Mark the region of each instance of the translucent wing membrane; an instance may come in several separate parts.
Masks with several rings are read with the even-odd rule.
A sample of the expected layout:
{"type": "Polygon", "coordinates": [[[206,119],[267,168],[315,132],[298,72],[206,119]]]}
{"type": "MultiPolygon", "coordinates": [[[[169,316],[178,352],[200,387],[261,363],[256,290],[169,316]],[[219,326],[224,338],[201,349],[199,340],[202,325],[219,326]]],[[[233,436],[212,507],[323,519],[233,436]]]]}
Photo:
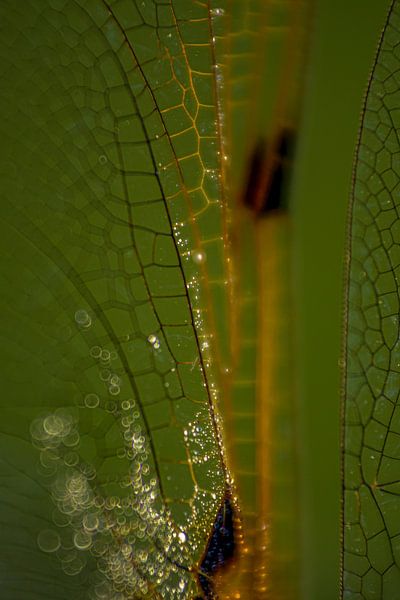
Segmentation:
{"type": "MultiPolygon", "coordinates": [[[[49,0],[45,2],[2,2],[1,60],[3,161],[1,210],[2,230],[2,353],[4,393],[9,399],[2,439],[3,508],[1,512],[3,554],[12,557],[2,580],[2,593],[11,598],[190,598],[201,592],[198,572],[212,527],[226,495],[227,476],[216,419],[214,385],[205,374],[203,354],[209,344],[204,325],[209,304],[224,306],[224,245],[220,195],[218,139],[209,7],[204,3],[105,2],[68,2],[49,0]],[[208,264],[207,281],[200,292],[205,256],[208,264]]],[[[218,339],[227,340],[222,317],[218,339]]]]}
{"type": "Polygon", "coordinates": [[[380,598],[384,600],[400,598],[400,495],[399,415],[398,406],[400,378],[398,269],[399,265],[399,165],[400,147],[398,133],[400,125],[399,115],[400,99],[400,2],[394,1],[391,7],[369,83],[356,159],[351,216],[347,318],[344,453],[343,575],[342,597],[348,599],[380,598]]]}
{"type": "Polygon", "coordinates": [[[2,592],[8,600],[175,598],[297,598],[297,530],[290,273],[290,218],[288,211],[291,142],[298,122],[303,57],[304,4],[293,0],[194,2],[183,0],[27,0],[22,3],[6,0],[1,3],[0,64],[3,150],[0,210],[1,238],[3,396],[0,475],[2,479],[1,555],[9,557],[2,578],[2,592]]]}

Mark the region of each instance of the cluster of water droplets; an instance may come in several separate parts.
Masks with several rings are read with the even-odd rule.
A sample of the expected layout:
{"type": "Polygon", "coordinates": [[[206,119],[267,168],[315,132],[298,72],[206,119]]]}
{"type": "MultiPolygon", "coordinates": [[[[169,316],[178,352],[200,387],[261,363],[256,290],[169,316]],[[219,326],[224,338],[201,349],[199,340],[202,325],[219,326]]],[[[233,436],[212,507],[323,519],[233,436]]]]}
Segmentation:
{"type": "MultiPolygon", "coordinates": [[[[195,327],[200,345],[201,361],[197,357],[193,363],[192,369],[198,368],[204,374],[203,384],[207,389],[212,401],[211,409],[213,422],[218,427],[215,432],[210,419],[200,425],[200,422],[190,423],[185,432],[185,440],[190,443],[190,453],[194,464],[204,463],[212,458],[202,449],[208,446],[206,441],[217,435],[220,454],[224,454],[222,435],[222,422],[217,408],[219,399],[215,375],[213,371],[212,348],[212,342],[213,334],[209,333],[204,315],[205,310],[201,303],[202,297],[201,278],[197,271],[187,278],[186,285],[190,298],[195,327]],[[207,373],[203,372],[205,367],[207,373]]],[[[206,251],[202,248],[195,248],[184,253],[184,258],[200,268],[207,260],[206,251]]],[[[217,452],[215,452],[213,458],[217,458],[217,452]]],[[[193,513],[192,520],[197,517],[193,513]]]]}
{"type": "Polygon", "coordinates": [[[61,463],[67,466],[76,464],[77,460],[77,455],[75,449],[79,443],[80,437],[76,427],[76,419],[74,415],[63,409],[59,409],[54,412],[33,420],[30,427],[30,431],[33,443],[40,450],[40,461],[39,472],[46,477],[53,476],[61,463]]]}
{"type": "MultiPolygon", "coordinates": [[[[225,112],[222,99],[224,95],[224,72],[223,65],[216,61],[213,65],[214,78],[216,86],[217,121],[215,125],[219,133],[220,144],[220,148],[217,153],[219,160],[220,171],[219,172],[219,177],[221,177],[221,173],[229,164],[229,156],[226,150],[227,146],[226,131],[225,112]]],[[[214,29],[218,29],[218,23],[225,14],[225,9],[217,7],[210,10],[211,24],[213,30],[212,37],[212,44],[217,47],[218,39],[214,33],[214,29]]],[[[218,49],[213,53],[218,57],[218,49]]]]}
{"type": "Polygon", "coordinates": [[[194,420],[189,422],[184,431],[184,439],[190,453],[192,464],[206,464],[213,458],[218,459],[218,453],[214,445],[211,451],[209,441],[214,434],[211,423],[208,419],[204,421],[200,412],[194,420]]]}
{"type": "Polygon", "coordinates": [[[210,9],[210,13],[211,17],[220,17],[224,15],[225,13],[224,9],[222,8],[216,7],[210,9]]]}
{"type": "MultiPolygon", "coordinates": [[[[89,561],[97,561],[97,578],[90,593],[92,600],[124,600],[148,597],[153,588],[164,598],[184,598],[189,591],[193,575],[179,565],[191,566],[191,555],[204,540],[188,539],[188,532],[193,521],[201,527],[194,498],[186,521],[177,527],[162,496],[142,416],[134,398],[122,399],[122,375],[112,364],[118,357],[116,351],[97,345],[90,348],[90,355],[99,366],[99,377],[110,395],[118,397],[105,404],[96,393],[90,392],[83,396],[82,410],[102,410],[106,408],[118,422],[123,442],[119,454],[121,459],[127,459],[128,469],[113,488],[113,495],[107,492],[107,487],[98,477],[95,467],[82,460],[78,448],[80,441],[77,416],[73,411],[59,410],[34,420],[31,427],[32,440],[40,451],[40,461],[55,507],[53,515],[54,528],[41,530],[36,541],[43,551],[57,554],[64,572],[70,575],[78,575],[89,561]]],[[[200,307],[200,291],[198,267],[206,262],[206,252],[201,248],[191,248],[186,235],[184,223],[176,223],[173,233],[180,253],[198,271],[188,281],[187,286],[194,309],[196,327],[200,334],[202,355],[206,357],[205,366],[209,366],[209,338],[203,333],[204,325],[200,307]]],[[[193,465],[202,467],[218,456],[217,449],[211,450],[209,441],[215,434],[210,419],[202,420],[200,415],[184,429],[184,437],[193,465]]],[[[92,326],[92,318],[85,309],[78,309],[74,316],[78,329],[85,330],[92,326]]],[[[148,336],[147,340],[156,352],[160,349],[160,340],[155,333],[148,336]]],[[[196,487],[195,494],[197,498],[211,494],[196,487]]],[[[210,391],[216,401],[215,385],[210,383],[210,391]]],[[[214,9],[213,17],[220,17],[219,9],[214,9]]],[[[99,158],[100,164],[106,164],[106,156],[99,158]]]]}
{"type": "Polygon", "coordinates": [[[99,366],[99,374],[100,380],[106,384],[109,394],[113,396],[120,394],[122,383],[121,375],[112,370],[112,362],[116,360],[119,357],[115,351],[111,351],[98,345],[95,345],[90,350],[90,354],[97,362],[99,366]]]}
{"type": "Polygon", "coordinates": [[[39,531],[37,538],[38,547],[46,553],[57,553],[64,572],[70,575],[78,575],[87,564],[87,557],[80,552],[89,549],[92,544],[92,535],[94,528],[94,520],[89,518],[88,511],[93,503],[93,495],[89,482],[96,477],[96,471],[93,466],[82,461],[77,450],[80,443],[80,437],[77,426],[77,416],[67,409],[60,409],[35,419],[31,422],[30,431],[33,444],[39,449],[40,455],[39,471],[42,476],[56,506],[53,516],[54,528],[47,528],[39,531]],[[85,520],[81,519],[83,514],[87,515],[85,520]]]}
{"type": "Polygon", "coordinates": [[[147,339],[154,349],[156,350],[160,349],[160,342],[158,337],[154,334],[150,334],[147,339]]]}
{"type": "MultiPolygon", "coordinates": [[[[113,538],[126,540],[123,547],[106,556],[107,578],[112,580],[114,589],[125,589],[126,598],[145,596],[149,590],[149,585],[158,589],[163,598],[176,597],[173,590],[178,588],[176,579],[183,580],[177,564],[188,563],[190,558],[186,539],[177,536],[171,517],[163,502],[156,477],[147,436],[143,428],[141,418],[134,399],[123,401],[120,422],[123,435],[126,455],[129,460],[130,472],[124,484],[129,490],[129,494],[125,500],[125,509],[114,525],[113,538]]],[[[117,512],[121,512],[117,504],[117,512]]]]}
{"type": "Polygon", "coordinates": [[[189,245],[185,231],[186,224],[183,222],[176,222],[172,227],[174,239],[176,243],[179,252],[182,257],[187,260],[187,258],[190,254],[189,245]]]}
{"type": "MultiPolygon", "coordinates": [[[[54,528],[46,528],[38,532],[37,543],[42,551],[56,554],[65,573],[72,576],[80,573],[91,559],[97,561],[97,579],[91,593],[93,599],[118,598],[122,600],[147,597],[150,587],[156,587],[164,598],[182,597],[177,594],[190,586],[191,576],[177,566],[183,563],[190,564],[190,555],[186,532],[177,530],[161,498],[148,443],[134,399],[122,401],[119,417],[124,443],[124,454],[129,460],[130,467],[126,475],[119,482],[121,493],[111,497],[100,493],[96,470],[92,465],[82,461],[78,452],[70,449],[79,445],[80,438],[77,427],[77,419],[71,412],[62,409],[34,419],[30,427],[33,444],[39,449],[41,468],[56,508],[53,514],[54,528]]],[[[85,406],[92,409],[99,404],[96,394],[88,394],[85,398],[85,406]]]]}

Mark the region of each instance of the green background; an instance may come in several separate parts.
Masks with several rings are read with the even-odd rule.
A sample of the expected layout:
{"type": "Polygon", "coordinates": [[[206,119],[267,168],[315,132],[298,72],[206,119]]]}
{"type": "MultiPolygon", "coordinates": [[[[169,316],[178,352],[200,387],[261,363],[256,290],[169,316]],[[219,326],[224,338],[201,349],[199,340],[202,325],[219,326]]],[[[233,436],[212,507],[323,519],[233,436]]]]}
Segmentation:
{"type": "Polygon", "coordinates": [[[360,121],[361,108],[372,63],[389,4],[384,2],[352,0],[352,2],[320,0],[315,6],[302,124],[299,137],[298,158],[293,185],[293,206],[295,225],[294,269],[295,277],[299,403],[299,432],[301,452],[300,467],[302,520],[301,549],[303,599],[329,600],[339,597],[338,584],[340,536],[339,524],[340,504],[340,372],[339,363],[341,351],[343,292],[343,259],[346,240],[346,223],[355,147],[360,121]]]}

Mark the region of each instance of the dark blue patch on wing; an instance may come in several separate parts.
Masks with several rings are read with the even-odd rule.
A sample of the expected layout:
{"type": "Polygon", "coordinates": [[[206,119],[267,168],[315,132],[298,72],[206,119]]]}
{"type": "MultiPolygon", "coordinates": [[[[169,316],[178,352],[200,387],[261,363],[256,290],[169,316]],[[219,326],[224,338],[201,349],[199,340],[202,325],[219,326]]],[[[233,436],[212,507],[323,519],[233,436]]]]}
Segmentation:
{"type": "Polygon", "coordinates": [[[215,520],[212,533],[207,548],[206,553],[200,566],[199,573],[199,582],[205,598],[209,600],[216,598],[214,590],[213,577],[218,570],[222,568],[233,558],[235,550],[234,511],[230,497],[226,497],[223,502],[215,520]]]}

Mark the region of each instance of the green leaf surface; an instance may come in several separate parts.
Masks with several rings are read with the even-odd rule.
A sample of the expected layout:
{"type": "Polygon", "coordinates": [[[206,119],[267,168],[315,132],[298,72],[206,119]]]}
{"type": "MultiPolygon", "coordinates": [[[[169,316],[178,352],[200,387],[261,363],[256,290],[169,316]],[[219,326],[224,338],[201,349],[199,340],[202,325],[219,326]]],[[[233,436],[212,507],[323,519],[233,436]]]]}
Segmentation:
{"type": "Polygon", "coordinates": [[[399,41],[400,23],[400,4],[396,0],[391,6],[368,87],[356,160],[351,215],[351,243],[349,251],[349,273],[346,362],[344,454],[343,577],[343,599],[367,598],[400,599],[400,557],[399,552],[400,528],[399,514],[400,508],[399,484],[400,474],[398,397],[400,380],[398,275],[399,261],[399,166],[400,146],[398,137],[400,108],[400,87],[398,77],[400,65],[399,41]]]}

